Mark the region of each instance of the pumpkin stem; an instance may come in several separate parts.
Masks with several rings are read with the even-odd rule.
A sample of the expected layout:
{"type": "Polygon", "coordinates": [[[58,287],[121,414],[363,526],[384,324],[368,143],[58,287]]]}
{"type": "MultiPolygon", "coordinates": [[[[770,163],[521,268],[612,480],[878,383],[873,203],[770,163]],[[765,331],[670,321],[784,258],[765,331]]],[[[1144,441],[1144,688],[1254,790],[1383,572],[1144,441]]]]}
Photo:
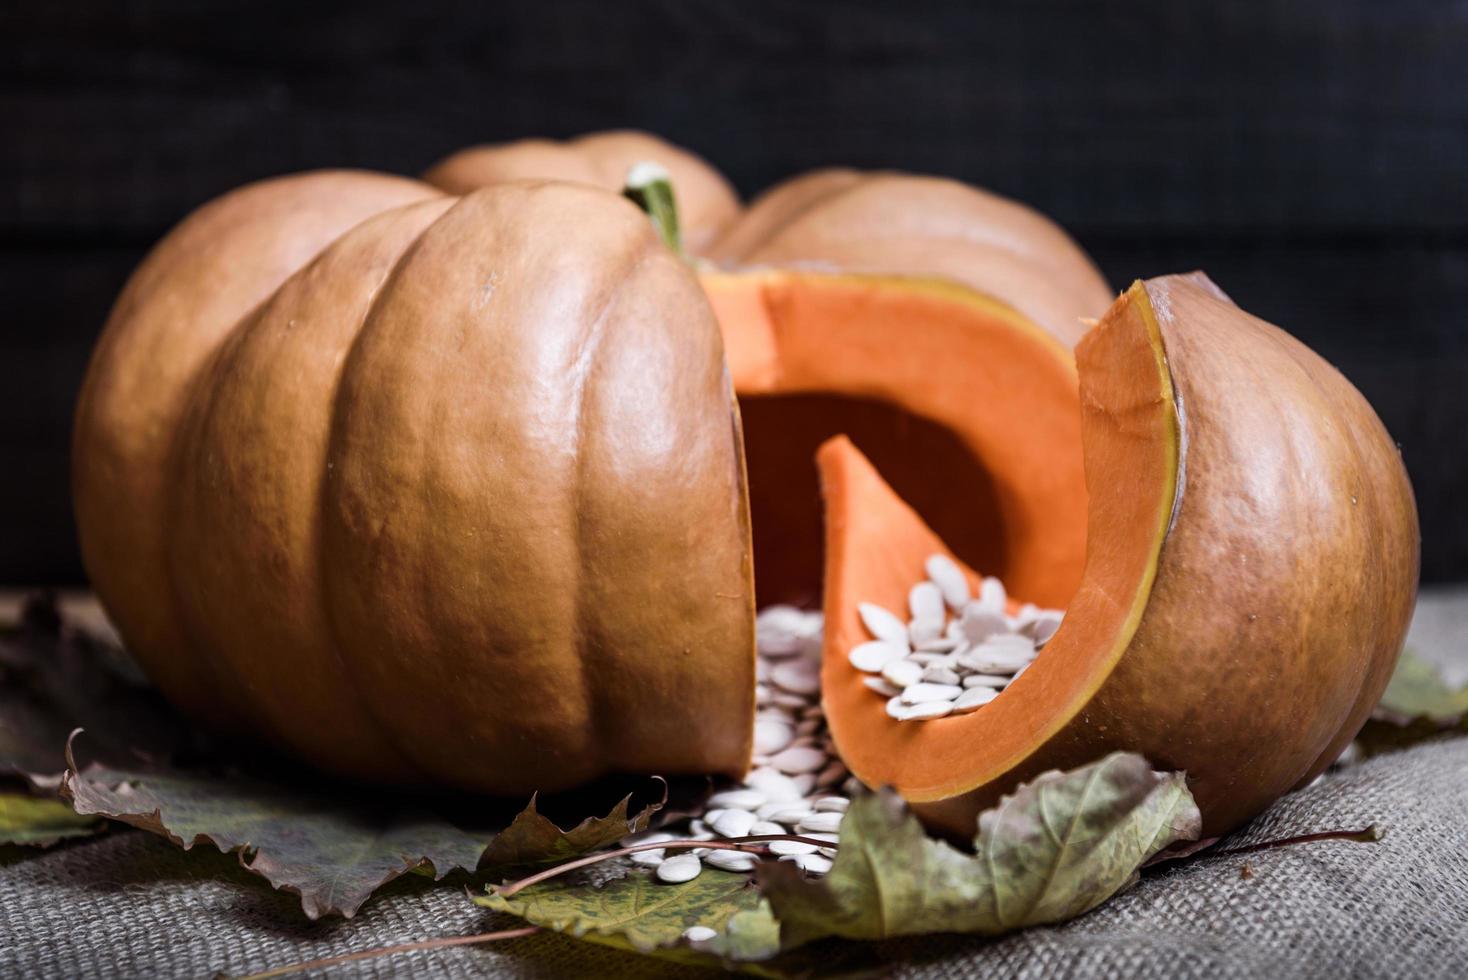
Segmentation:
{"type": "Polygon", "coordinates": [[[667,170],[657,162],[645,161],[634,165],[628,172],[623,195],[638,205],[650,218],[655,229],[665,244],[676,253],[682,257],[682,250],[675,196],[670,176],[667,170]]]}

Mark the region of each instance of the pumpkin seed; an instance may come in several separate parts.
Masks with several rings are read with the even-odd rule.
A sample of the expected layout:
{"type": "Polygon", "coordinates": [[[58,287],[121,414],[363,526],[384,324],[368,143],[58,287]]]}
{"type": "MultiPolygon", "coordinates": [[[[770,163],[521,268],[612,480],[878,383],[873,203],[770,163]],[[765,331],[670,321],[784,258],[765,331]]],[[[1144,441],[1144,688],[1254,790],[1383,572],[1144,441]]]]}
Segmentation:
{"type": "Polygon", "coordinates": [[[756,821],[755,814],[748,810],[731,809],[722,811],[717,818],[709,821],[712,829],[722,837],[740,837],[749,833],[750,829],[756,821]]]}
{"type": "Polygon", "coordinates": [[[709,797],[707,805],[710,809],[717,808],[729,808],[752,811],[756,810],[769,802],[765,794],[753,789],[735,789],[716,793],[709,797]]]}
{"type": "Polygon", "coordinates": [[[927,653],[931,652],[940,653],[946,653],[955,650],[963,641],[958,637],[950,636],[946,634],[913,645],[915,651],[927,653]]]}
{"type": "Polygon", "coordinates": [[[1012,678],[1008,676],[999,674],[968,674],[962,678],[962,685],[967,688],[978,687],[990,687],[997,690],[1002,689],[1010,683],[1012,678]]]}
{"type": "Polygon", "coordinates": [[[810,844],[798,841],[786,840],[769,841],[767,845],[771,852],[781,856],[792,855],[814,854],[817,850],[817,845],[810,844]]]}
{"type": "Polygon", "coordinates": [[[963,692],[963,688],[956,684],[952,685],[927,683],[920,682],[905,688],[900,697],[904,704],[913,705],[923,702],[942,701],[951,701],[958,697],[963,692]]]}
{"type": "Polygon", "coordinates": [[[982,606],[995,612],[1003,613],[1007,600],[1006,591],[1001,581],[991,576],[982,580],[979,592],[978,601],[982,606]]]}
{"type": "Polygon", "coordinates": [[[820,833],[834,833],[838,831],[844,814],[836,811],[814,812],[797,824],[797,830],[801,832],[820,833]]]}
{"type": "Polygon", "coordinates": [[[970,600],[970,591],[967,579],[957,564],[950,558],[942,554],[932,554],[925,562],[925,571],[929,579],[939,588],[946,603],[950,608],[957,610],[970,600]]]}
{"type": "Polygon", "coordinates": [[[966,689],[953,701],[953,710],[958,713],[964,713],[975,710],[981,706],[988,703],[998,696],[999,691],[988,687],[971,687],[966,689]]]}
{"type": "Polygon", "coordinates": [[[913,586],[909,593],[909,610],[913,621],[924,624],[930,624],[940,632],[945,623],[945,612],[944,597],[939,587],[931,582],[924,581],[913,586]]]}
{"type": "Polygon", "coordinates": [[[946,666],[934,664],[926,668],[920,678],[920,682],[944,685],[958,685],[961,679],[958,673],[946,666]]]}
{"type": "Polygon", "coordinates": [[[701,873],[703,865],[699,857],[691,853],[682,853],[668,858],[658,865],[655,874],[659,880],[669,884],[691,881],[701,873]]]}
{"type": "Polygon", "coordinates": [[[858,611],[864,625],[874,637],[907,646],[909,638],[906,624],[889,610],[873,603],[864,602],[859,604],[858,611]]]}
{"type": "Polygon", "coordinates": [[[886,664],[881,673],[882,677],[899,688],[905,688],[919,681],[924,669],[923,664],[907,659],[902,659],[886,664]]]}
{"type": "Polygon", "coordinates": [[[782,721],[766,720],[761,719],[755,721],[754,732],[754,751],[761,755],[768,755],[779,751],[787,746],[793,738],[794,730],[789,724],[782,721]]]}
{"type": "Polygon", "coordinates": [[[842,796],[826,796],[812,800],[811,809],[816,812],[844,812],[850,807],[850,799],[842,796]]]}
{"type": "Polygon", "coordinates": [[[894,685],[882,676],[862,677],[863,684],[870,689],[885,697],[891,697],[900,694],[901,689],[894,685]]]}
{"type": "Polygon", "coordinates": [[[629,855],[629,860],[638,865],[657,867],[662,864],[665,859],[665,851],[661,849],[650,849],[650,850],[635,852],[629,855]]]}
{"type": "MultiPolygon", "coordinates": [[[[691,942],[699,942],[714,939],[718,934],[717,930],[706,926],[696,925],[683,930],[682,937],[691,942]]],[[[739,852],[722,852],[725,853],[736,854],[739,852]]],[[[751,860],[751,868],[754,861],[751,860]]]]}
{"type": "Polygon", "coordinates": [[[906,656],[908,651],[906,645],[883,640],[873,640],[854,646],[848,655],[849,662],[859,670],[871,673],[879,673],[888,662],[906,656]]]}
{"type": "Polygon", "coordinates": [[[762,793],[772,801],[796,801],[805,796],[787,774],[770,767],[761,767],[750,772],[745,778],[745,785],[762,793]]]}
{"type": "Polygon", "coordinates": [[[819,693],[820,687],[819,664],[813,660],[802,658],[800,659],[783,661],[774,666],[771,673],[771,678],[774,684],[785,691],[797,695],[813,695],[819,693]]]}
{"type": "Polygon", "coordinates": [[[753,870],[757,861],[754,855],[744,852],[726,849],[711,849],[701,857],[704,864],[723,870],[734,872],[748,872],[753,870]]]}
{"type": "Polygon", "coordinates": [[[785,828],[778,823],[772,821],[762,820],[757,820],[751,827],[749,831],[749,835],[762,835],[783,834],[787,832],[785,828]]]}
{"type": "Polygon", "coordinates": [[[829,872],[833,866],[833,862],[830,858],[818,853],[792,855],[780,859],[790,861],[807,874],[823,875],[829,872]]]}
{"type": "Polygon", "coordinates": [[[828,753],[812,745],[807,746],[793,746],[771,757],[771,764],[780,771],[792,775],[812,773],[823,769],[828,761],[828,753]]]}
{"type": "Polygon", "coordinates": [[[946,716],[953,711],[953,701],[944,700],[940,701],[927,701],[914,704],[908,706],[904,720],[924,720],[946,716]]]}
{"type": "Polygon", "coordinates": [[[1009,630],[1008,622],[1002,613],[988,609],[977,603],[970,603],[963,608],[959,618],[964,639],[974,644],[983,642],[994,636],[1007,634],[1009,630]]]}

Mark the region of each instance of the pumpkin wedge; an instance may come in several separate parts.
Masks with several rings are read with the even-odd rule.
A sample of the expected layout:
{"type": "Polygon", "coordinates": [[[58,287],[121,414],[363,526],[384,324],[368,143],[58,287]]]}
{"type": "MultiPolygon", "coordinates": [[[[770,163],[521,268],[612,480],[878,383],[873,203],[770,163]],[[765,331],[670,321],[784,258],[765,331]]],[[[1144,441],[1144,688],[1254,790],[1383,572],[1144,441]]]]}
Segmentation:
{"type": "Polygon", "coordinates": [[[253,184],[199,209],[158,245],[119,299],[94,356],[76,414],[74,490],[83,555],[98,592],[131,649],[167,696],[196,716],[274,743],[321,767],[357,778],[514,794],[571,787],[608,772],[743,774],[750,757],[754,686],[753,597],[739,423],[716,322],[694,275],[628,200],[571,183],[502,183],[455,199],[417,182],[325,171],[253,184]]]}
{"type": "Polygon", "coordinates": [[[1158,768],[1186,770],[1209,836],[1228,831],[1325,769],[1357,732],[1381,694],[1401,647],[1417,590],[1419,534],[1412,495],[1397,449],[1366,401],[1339,373],[1286,333],[1237,309],[1206,277],[1196,274],[1138,282],[1120,298],[1078,348],[1089,523],[1086,567],[1059,630],[1032,666],[997,699],[972,714],[909,724],[890,719],[845,656],[863,638],[855,604],[870,600],[896,608],[941,542],[847,441],[832,440],[818,454],[828,515],[823,696],[835,744],[854,773],[870,785],[894,784],[930,825],[955,836],[971,833],[976,813],[1016,784],[1050,768],[1076,766],[1118,748],[1141,752],[1158,768]]]}

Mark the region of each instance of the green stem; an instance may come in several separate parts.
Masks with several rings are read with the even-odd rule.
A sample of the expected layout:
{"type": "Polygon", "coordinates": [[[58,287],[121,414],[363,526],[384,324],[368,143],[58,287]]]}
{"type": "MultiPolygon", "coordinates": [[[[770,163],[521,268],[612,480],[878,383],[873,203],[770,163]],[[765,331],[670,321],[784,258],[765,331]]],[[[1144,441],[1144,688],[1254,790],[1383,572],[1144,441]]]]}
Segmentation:
{"type": "Polygon", "coordinates": [[[670,176],[667,170],[655,162],[646,161],[634,165],[628,172],[623,195],[634,202],[649,216],[655,229],[665,244],[678,255],[683,256],[675,196],[670,176]]]}

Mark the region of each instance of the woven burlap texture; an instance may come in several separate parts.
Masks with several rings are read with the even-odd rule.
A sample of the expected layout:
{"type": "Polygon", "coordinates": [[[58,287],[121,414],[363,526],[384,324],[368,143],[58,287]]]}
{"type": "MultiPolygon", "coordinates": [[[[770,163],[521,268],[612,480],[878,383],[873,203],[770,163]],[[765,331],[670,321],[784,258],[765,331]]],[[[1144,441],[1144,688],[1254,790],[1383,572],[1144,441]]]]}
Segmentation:
{"type": "MultiPolygon", "coordinates": [[[[1205,857],[1148,878],[1101,909],[1059,927],[1033,929],[993,942],[948,936],[886,945],[891,975],[952,978],[1027,977],[1201,977],[1444,978],[1465,976],[1468,948],[1468,739],[1443,739],[1346,769],[1284,800],[1224,845],[1233,846],[1325,829],[1380,825],[1388,835],[1376,844],[1326,842],[1231,857],[1205,857]]],[[[123,830],[45,853],[7,849],[0,872],[0,976],[74,980],[108,977],[208,977],[219,971],[237,974],[334,954],[431,937],[472,933],[514,924],[471,905],[461,888],[414,878],[391,885],[350,921],[305,922],[293,896],[276,893],[226,856],[204,846],[186,854],[155,836],[123,830]]],[[[414,953],[354,964],[312,975],[338,977],[643,977],[716,976],[550,934],[492,946],[414,953]]]]}

